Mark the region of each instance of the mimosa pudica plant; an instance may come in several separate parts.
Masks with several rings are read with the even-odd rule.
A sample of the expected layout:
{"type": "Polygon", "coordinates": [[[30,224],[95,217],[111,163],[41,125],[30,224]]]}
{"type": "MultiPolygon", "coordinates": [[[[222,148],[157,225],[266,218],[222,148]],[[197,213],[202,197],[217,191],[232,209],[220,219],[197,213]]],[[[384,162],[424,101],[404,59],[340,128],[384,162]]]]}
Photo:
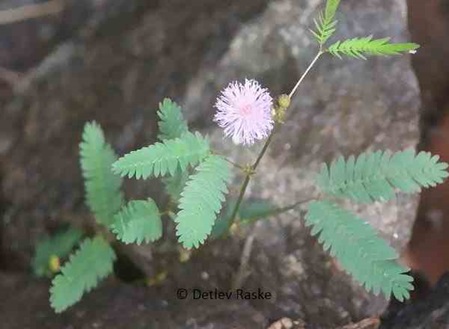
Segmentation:
{"type": "MultiPolygon", "coordinates": [[[[206,137],[189,129],[179,105],[169,99],[161,101],[158,112],[159,122],[158,142],[131,152],[119,158],[106,141],[101,127],[95,121],[85,125],[80,148],[80,159],[85,185],[87,203],[98,224],[123,244],[154,242],[162,236],[162,217],[169,214],[176,224],[176,234],[181,245],[186,249],[199,248],[211,236],[217,237],[228,231],[232,224],[245,219],[248,223],[263,217],[269,217],[302,205],[306,207],[305,223],[323,246],[356,281],[375,294],[382,292],[386,298],[394,297],[400,301],[409,298],[413,285],[407,269],[398,262],[398,253],[378,236],[377,232],[361,218],[341,206],[337,201],[343,199],[365,204],[393,199],[397,192],[415,193],[443,182],[448,175],[446,163],[440,162],[438,156],[425,152],[407,150],[393,153],[388,151],[365,152],[356,156],[341,157],[328,164],[324,164],[315,181],[321,195],[283,208],[253,204],[245,198],[247,188],[276,133],[281,129],[288,116],[291,100],[306,76],[322,56],[349,57],[365,60],[368,56],[384,56],[415,52],[419,45],[412,43],[392,43],[388,38],[376,39],[371,36],[338,41],[327,45],[337,27],[335,16],[341,0],[327,0],[325,7],[315,21],[315,27],[311,32],[317,42],[318,52],[289,94],[282,94],[274,100],[268,91],[254,79],[230,83],[217,98],[214,120],[235,143],[245,146],[264,141],[259,154],[251,165],[239,165],[212,150],[206,137]],[[153,199],[126,201],[121,189],[123,177],[134,179],[161,178],[172,207],[169,211],[160,208],[153,199]],[[244,176],[237,199],[227,196],[233,169],[241,171],[244,176]]],[[[84,294],[98,285],[99,281],[113,272],[113,264],[117,257],[107,236],[100,230],[96,236],[82,239],[77,251],[60,267],[52,267],[54,272],[61,271],[53,278],[50,302],[55,311],[61,312],[79,301],[84,294]]],[[[75,244],[72,239],[63,249],[53,248],[49,239],[36,258],[34,267],[40,274],[48,273],[48,263],[55,256],[65,257],[75,244]]],[[[81,236],[72,232],[70,236],[81,236]]]]}

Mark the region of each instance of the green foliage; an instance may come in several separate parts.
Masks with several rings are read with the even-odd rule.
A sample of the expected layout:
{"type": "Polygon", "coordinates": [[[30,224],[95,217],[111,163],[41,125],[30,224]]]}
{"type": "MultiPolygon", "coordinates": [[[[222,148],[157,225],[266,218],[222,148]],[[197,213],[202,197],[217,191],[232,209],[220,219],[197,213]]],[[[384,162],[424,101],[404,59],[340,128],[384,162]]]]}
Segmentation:
{"type": "Polygon", "coordinates": [[[312,34],[313,34],[318,42],[321,46],[325,44],[328,39],[335,33],[336,29],[337,22],[335,19],[335,15],[341,0],[327,0],[325,10],[320,13],[318,19],[314,21],[316,27],[315,31],[311,30],[312,34]]]}
{"type": "Polygon", "coordinates": [[[316,180],[318,185],[325,193],[335,196],[348,198],[361,203],[369,203],[375,200],[390,200],[395,196],[394,187],[405,193],[419,192],[422,187],[430,187],[442,182],[448,175],[446,163],[438,162],[439,157],[426,152],[421,152],[417,154],[412,150],[406,150],[392,154],[388,151],[382,151],[363,153],[356,158],[352,155],[346,160],[342,157],[332,163],[329,168],[324,164],[316,180]]]}
{"type": "Polygon", "coordinates": [[[122,180],[111,172],[111,165],[116,161],[117,157],[109,144],[106,143],[102,129],[96,122],[86,124],[84,128],[82,142],[80,145],[80,160],[85,186],[87,203],[91,210],[94,214],[98,222],[108,226],[113,221],[113,216],[120,208],[123,202],[123,197],[120,189],[122,180]]]}
{"type": "Polygon", "coordinates": [[[104,239],[98,236],[93,239],[88,239],[84,240],[79,249],[75,254],[71,255],[69,260],[62,268],[60,273],[53,279],[50,291],[51,295],[50,300],[52,308],[58,313],[63,311],[80,300],[84,293],[88,292],[98,285],[99,281],[109,275],[113,270],[113,263],[116,258],[114,251],[104,239]]]}
{"type": "Polygon", "coordinates": [[[386,242],[379,238],[371,227],[353,214],[327,201],[316,201],[308,204],[308,211],[305,218],[307,226],[312,226],[312,235],[317,235],[325,250],[329,250],[331,255],[337,258],[343,268],[347,271],[369,291],[371,290],[377,295],[381,290],[388,299],[392,294],[397,299],[401,301],[409,297],[409,291],[413,289],[411,277],[405,274],[408,270],[397,263],[398,256],[394,249],[388,246],[386,242]]]}
{"type": "Polygon", "coordinates": [[[157,177],[169,174],[173,176],[178,170],[185,171],[187,167],[196,165],[210,153],[208,141],[198,133],[194,134],[186,133],[182,137],[157,143],[151,146],[145,147],[130,153],[121,158],[113,164],[113,171],[122,176],[141,178],[145,179],[151,176],[157,177]]]}
{"type": "Polygon", "coordinates": [[[130,201],[119,213],[115,215],[115,220],[111,230],[116,234],[118,239],[127,244],[132,243],[140,244],[144,241],[147,243],[154,241],[160,238],[162,234],[162,224],[159,210],[156,204],[153,200],[149,199],[145,201],[140,200],[134,201],[130,201]]]}
{"type": "Polygon", "coordinates": [[[225,193],[227,193],[227,184],[230,179],[230,169],[228,164],[222,157],[214,155],[209,155],[196,169],[194,174],[191,175],[181,195],[179,206],[180,210],[175,219],[177,223],[177,234],[181,243],[186,248],[198,247],[206,238],[210,233],[218,214],[222,207],[225,193]]]}
{"type": "Polygon", "coordinates": [[[74,228],[70,228],[63,231],[59,232],[52,236],[48,236],[38,242],[32,264],[33,271],[35,275],[40,277],[45,276],[52,276],[53,270],[49,267],[50,263],[51,257],[56,257],[60,259],[67,257],[74,247],[79,241],[83,234],[80,230],[74,228]]]}
{"type": "Polygon", "coordinates": [[[187,124],[184,119],[182,114],[181,109],[177,104],[170,99],[166,98],[163,102],[159,104],[159,108],[158,115],[160,119],[159,124],[159,133],[158,138],[161,140],[166,140],[178,138],[184,134],[188,132],[188,128],[187,124]]]}
{"type": "MultiPolygon", "coordinates": [[[[161,140],[168,140],[182,137],[184,134],[188,133],[188,127],[183,117],[180,107],[174,102],[169,99],[165,99],[160,105],[160,110],[158,113],[160,120],[158,124],[160,131],[158,137],[161,140]]],[[[163,182],[167,193],[170,197],[172,202],[178,202],[181,193],[188,179],[189,175],[188,171],[177,170],[172,177],[164,177],[163,182]]]]}
{"type": "Polygon", "coordinates": [[[395,55],[416,50],[420,46],[414,43],[389,43],[390,38],[374,39],[370,36],[366,37],[354,38],[342,41],[338,41],[331,45],[327,50],[333,55],[342,58],[341,55],[344,55],[355,58],[366,59],[365,55],[376,55],[380,56],[395,55]]]}

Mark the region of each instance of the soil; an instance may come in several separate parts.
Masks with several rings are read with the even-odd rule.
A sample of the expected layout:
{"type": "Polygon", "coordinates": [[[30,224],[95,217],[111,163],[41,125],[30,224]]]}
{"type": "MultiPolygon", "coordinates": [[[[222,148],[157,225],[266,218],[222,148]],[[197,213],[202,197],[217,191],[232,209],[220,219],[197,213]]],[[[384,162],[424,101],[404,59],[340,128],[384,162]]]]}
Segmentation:
{"type": "MultiPolygon", "coordinates": [[[[301,319],[293,320],[285,317],[276,321],[272,321],[246,301],[239,300],[215,301],[173,301],[170,297],[165,295],[164,289],[154,288],[144,288],[121,283],[112,279],[107,281],[93,293],[88,295],[85,300],[61,315],[54,315],[47,302],[48,298],[48,283],[41,281],[32,281],[25,275],[12,275],[3,273],[0,277],[0,288],[2,292],[11,298],[3,298],[0,302],[2,328],[21,329],[59,329],[63,328],[96,329],[108,328],[121,329],[144,329],[148,328],[161,329],[234,329],[304,329],[305,324],[301,319]]],[[[367,319],[355,324],[351,324],[337,329],[377,329],[379,321],[375,319],[367,319]]]]}

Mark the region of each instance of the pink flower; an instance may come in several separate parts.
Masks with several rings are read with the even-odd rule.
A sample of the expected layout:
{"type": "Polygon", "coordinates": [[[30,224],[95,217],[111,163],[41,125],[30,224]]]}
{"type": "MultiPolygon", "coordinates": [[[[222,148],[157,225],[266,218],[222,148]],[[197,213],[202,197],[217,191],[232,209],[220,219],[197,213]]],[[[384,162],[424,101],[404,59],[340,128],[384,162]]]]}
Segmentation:
{"type": "Polygon", "coordinates": [[[267,137],[273,128],[273,121],[271,113],[273,99],[270,95],[267,89],[262,88],[256,80],[246,80],[244,84],[237,82],[230,83],[221,93],[217,100],[215,107],[217,111],[213,120],[222,128],[224,128],[224,132],[227,137],[232,137],[233,141],[238,144],[251,145],[257,140],[263,139],[267,137]]]}

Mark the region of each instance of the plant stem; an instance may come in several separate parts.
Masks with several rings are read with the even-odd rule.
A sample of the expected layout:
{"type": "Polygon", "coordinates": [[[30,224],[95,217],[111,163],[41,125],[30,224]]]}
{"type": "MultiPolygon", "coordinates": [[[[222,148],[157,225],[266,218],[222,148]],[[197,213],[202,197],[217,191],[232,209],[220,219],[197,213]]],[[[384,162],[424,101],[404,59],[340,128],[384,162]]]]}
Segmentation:
{"type": "Polygon", "coordinates": [[[225,161],[226,161],[235,167],[241,170],[245,170],[245,168],[241,165],[237,163],[236,163],[229,159],[225,157],[223,157],[225,161]]]}
{"type": "Polygon", "coordinates": [[[238,199],[237,200],[236,205],[235,205],[232,213],[230,223],[229,221],[229,226],[230,226],[234,223],[237,216],[237,214],[241,204],[250,180],[250,175],[248,174],[246,174],[244,181],[241,186],[238,199]]]}
{"type": "Polygon", "coordinates": [[[320,196],[315,196],[317,197],[310,197],[296,202],[288,206],[273,209],[268,211],[261,216],[250,217],[246,217],[243,219],[245,224],[246,223],[250,223],[255,221],[259,219],[266,218],[278,215],[283,213],[294,209],[301,205],[311,201],[318,200],[319,200],[320,196]]]}
{"type": "Polygon", "coordinates": [[[214,151],[210,152],[215,155],[221,156],[222,158],[236,168],[237,168],[243,171],[245,170],[245,168],[244,166],[237,163],[226,157],[226,156],[214,151]]]}
{"type": "Polygon", "coordinates": [[[281,214],[290,210],[292,210],[301,205],[308,202],[319,199],[317,198],[319,197],[311,197],[306,199],[298,201],[291,205],[285,207],[274,209],[271,213],[270,211],[269,216],[272,216],[281,214]]]}
{"type": "Polygon", "coordinates": [[[263,147],[256,160],[252,166],[250,172],[246,172],[246,175],[243,183],[241,187],[238,199],[232,213],[230,223],[231,226],[235,221],[238,211],[242,202],[252,174],[255,172],[259,164],[267,150],[271,142],[274,135],[279,128],[279,124],[276,123],[265,143],[263,147]]]}
{"type": "Polygon", "coordinates": [[[293,98],[292,97],[304,79],[310,71],[319,58],[324,52],[324,51],[320,49],[320,50],[317,54],[313,60],[309,65],[305,72],[303,73],[301,77],[296,84],[292,90],[289,95],[290,98],[293,98]]]}
{"type": "MultiPolygon", "coordinates": [[[[248,186],[252,175],[256,172],[257,167],[265,154],[274,136],[279,129],[281,124],[280,122],[276,122],[274,127],[271,132],[253,165],[251,166],[250,170],[246,171],[246,175],[244,180],[241,186],[239,195],[235,206],[233,210],[229,224],[230,226],[234,223],[248,186]]],[[[292,98],[292,97],[304,79],[310,71],[324,51],[321,48],[306,70],[302,75],[290,93],[288,98],[292,98]]]]}
{"type": "Polygon", "coordinates": [[[270,134],[265,143],[260,153],[252,167],[253,171],[255,171],[266,152],[274,136],[279,129],[280,125],[279,123],[276,123],[270,134]]]}

